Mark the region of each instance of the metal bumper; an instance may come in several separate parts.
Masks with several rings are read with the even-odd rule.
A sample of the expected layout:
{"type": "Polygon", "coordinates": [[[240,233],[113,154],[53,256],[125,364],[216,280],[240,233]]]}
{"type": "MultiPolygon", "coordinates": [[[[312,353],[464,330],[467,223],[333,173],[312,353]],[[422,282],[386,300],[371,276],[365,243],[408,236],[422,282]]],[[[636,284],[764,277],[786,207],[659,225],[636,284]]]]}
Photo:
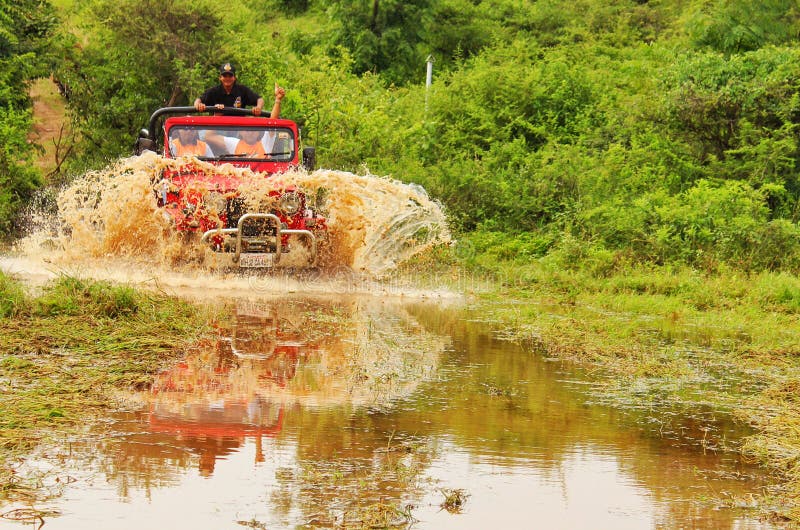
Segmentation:
{"type": "Polygon", "coordinates": [[[275,235],[269,237],[275,237],[275,242],[274,265],[278,265],[282,254],[282,236],[295,236],[304,237],[309,240],[311,255],[308,266],[312,267],[316,266],[317,258],[317,240],[314,234],[308,230],[282,229],[280,220],[275,214],[261,213],[246,213],[239,218],[236,228],[222,228],[209,230],[204,233],[200,241],[207,243],[213,235],[224,235],[233,237],[235,240],[235,249],[233,253],[232,259],[234,263],[238,263],[242,252],[242,242],[253,236],[245,236],[243,233],[243,228],[246,221],[253,219],[267,219],[273,221],[275,225],[275,235]]]}

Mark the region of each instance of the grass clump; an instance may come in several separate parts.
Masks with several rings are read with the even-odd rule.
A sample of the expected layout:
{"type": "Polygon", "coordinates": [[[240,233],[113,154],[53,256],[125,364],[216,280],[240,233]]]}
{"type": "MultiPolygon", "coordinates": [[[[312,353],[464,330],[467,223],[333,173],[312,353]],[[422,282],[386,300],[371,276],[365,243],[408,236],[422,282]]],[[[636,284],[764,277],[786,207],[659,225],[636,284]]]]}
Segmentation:
{"type": "Polygon", "coordinates": [[[383,529],[396,528],[410,528],[416,521],[411,512],[413,508],[408,505],[401,507],[400,505],[379,502],[344,513],[341,527],[351,530],[383,529]]]}
{"type": "Polygon", "coordinates": [[[22,285],[11,277],[0,270],[0,318],[12,317],[23,311],[27,308],[27,299],[22,285]]]}
{"type": "Polygon", "coordinates": [[[43,295],[34,300],[32,311],[33,315],[45,317],[60,315],[67,315],[74,316],[82,314],[88,314],[108,318],[114,318],[137,313],[140,303],[144,301],[146,297],[129,286],[114,285],[108,282],[98,282],[85,280],[69,276],[61,276],[46,290],[43,295]]]}
{"type": "Polygon", "coordinates": [[[463,489],[443,488],[440,491],[445,498],[439,506],[450,513],[460,513],[467,499],[470,495],[463,489]]]}

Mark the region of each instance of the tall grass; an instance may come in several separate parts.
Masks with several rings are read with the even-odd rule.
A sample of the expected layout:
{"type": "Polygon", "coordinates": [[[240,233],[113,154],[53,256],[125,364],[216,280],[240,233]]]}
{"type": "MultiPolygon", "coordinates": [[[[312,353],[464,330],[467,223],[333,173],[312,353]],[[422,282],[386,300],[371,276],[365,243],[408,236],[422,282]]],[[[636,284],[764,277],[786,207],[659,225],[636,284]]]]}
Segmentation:
{"type": "Polygon", "coordinates": [[[12,317],[27,309],[28,303],[23,287],[19,282],[0,270],[0,318],[12,317]]]}

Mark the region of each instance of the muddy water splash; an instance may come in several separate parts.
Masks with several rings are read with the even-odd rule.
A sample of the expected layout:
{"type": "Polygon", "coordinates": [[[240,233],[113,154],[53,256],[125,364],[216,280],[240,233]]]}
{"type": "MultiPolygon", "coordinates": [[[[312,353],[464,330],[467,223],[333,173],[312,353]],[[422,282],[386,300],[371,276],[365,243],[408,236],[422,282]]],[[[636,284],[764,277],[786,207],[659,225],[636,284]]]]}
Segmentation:
{"type": "MultiPolygon", "coordinates": [[[[249,208],[256,210],[270,204],[269,192],[285,186],[296,185],[305,191],[312,205],[328,219],[329,236],[320,253],[322,267],[347,267],[379,277],[414,255],[434,245],[446,243],[451,239],[441,205],[429,198],[421,187],[388,178],[328,170],[307,171],[299,169],[269,178],[228,164],[217,167],[195,160],[184,159],[170,160],[151,153],[140,156],[122,159],[102,170],[86,173],[58,195],[58,221],[43,224],[57,225],[59,254],[54,255],[48,250],[49,259],[60,264],[73,264],[100,258],[125,258],[173,268],[214,267],[213,253],[175,232],[170,221],[156,205],[155,192],[164,169],[180,171],[191,165],[201,170],[231,176],[240,182],[237,193],[249,208]]],[[[22,242],[19,247],[25,254],[33,254],[41,245],[42,235],[39,231],[22,242]]]]}

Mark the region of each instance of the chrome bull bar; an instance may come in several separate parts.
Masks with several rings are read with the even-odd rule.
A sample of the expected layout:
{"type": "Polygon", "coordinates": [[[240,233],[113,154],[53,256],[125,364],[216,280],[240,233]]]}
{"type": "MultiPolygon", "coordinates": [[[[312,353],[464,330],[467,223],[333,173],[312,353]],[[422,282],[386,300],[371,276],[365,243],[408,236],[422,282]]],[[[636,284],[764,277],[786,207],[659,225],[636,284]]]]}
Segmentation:
{"type": "Polygon", "coordinates": [[[243,236],[243,228],[246,221],[252,219],[268,219],[275,223],[275,243],[274,264],[278,266],[282,253],[282,236],[298,236],[307,238],[310,242],[311,255],[309,265],[312,267],[316,266],[317,258],[317,241],[315,236],[310,230],[282,229],[280,220],[276,215],[267,213],[246,213],[239,218],[236,228],[221,228],[208,230],[201,236],[201,242],[208,243],[209,238],[215,235],[220,235],[233,236],[235,239],[235,249],[232,259],[233,263],[238,263],[242,252],[242,241],[249,236],[243,236]]]}

